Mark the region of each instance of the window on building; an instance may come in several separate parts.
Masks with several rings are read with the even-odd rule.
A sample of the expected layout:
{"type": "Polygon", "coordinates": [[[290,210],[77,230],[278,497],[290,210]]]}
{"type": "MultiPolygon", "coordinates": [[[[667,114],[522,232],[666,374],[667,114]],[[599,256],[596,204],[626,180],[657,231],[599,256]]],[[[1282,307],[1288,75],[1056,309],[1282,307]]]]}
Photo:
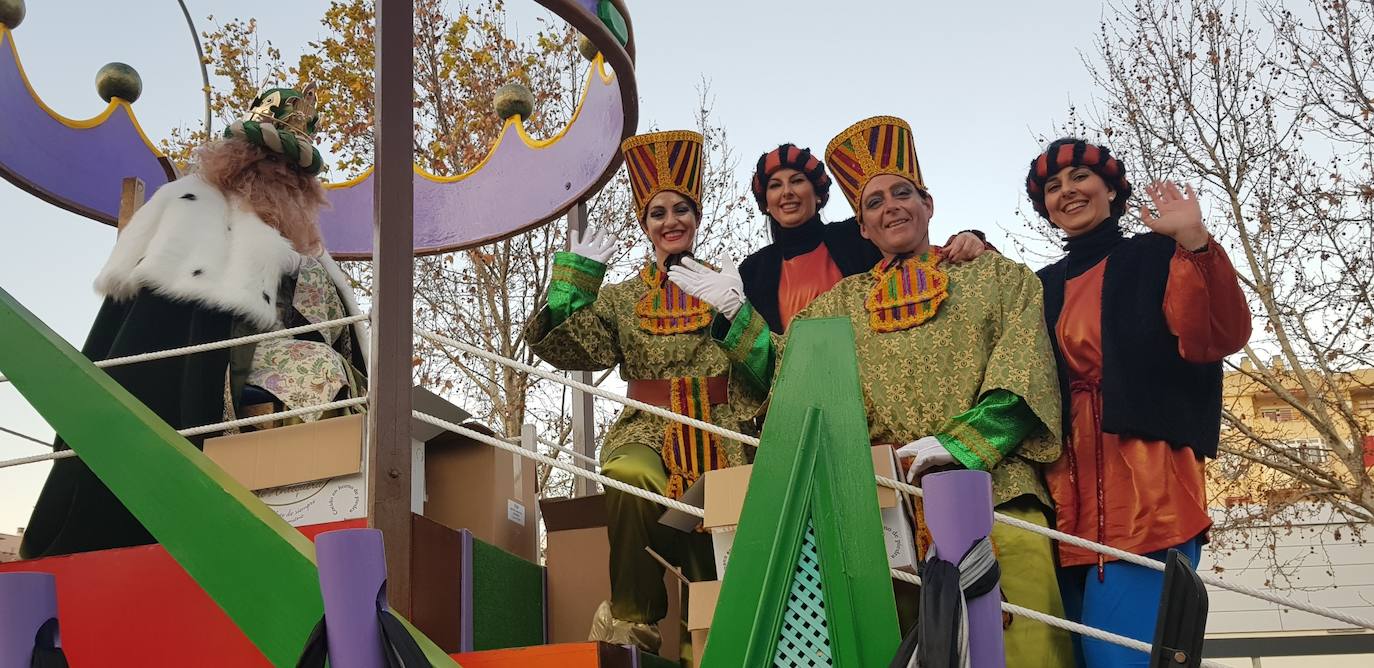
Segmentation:
{"type": "Polygon", "coordinates": [[[1318,439],[1304,439],[1289,442],[1288,445],[1293,450],[1293,454],[1300,460],[1308,464],[1315,465],[1321,465],[1326,463],[1329,451],[1324,447],[1322,442],[1318,439]]]}
{"type": "Polygon", "coordinates": [[[1296,410],[1290,406],[1288,407],[1274,407],[1261,409],[1260,413],[1262,418],[1274,422],[1286,422],[1298,420],[1296,410]]]}
{"type": "Polygon", "coordinates": [[[1374,412],[1374,397],[1358,397],[1354,400],[1356,412],[1374,412]]]}

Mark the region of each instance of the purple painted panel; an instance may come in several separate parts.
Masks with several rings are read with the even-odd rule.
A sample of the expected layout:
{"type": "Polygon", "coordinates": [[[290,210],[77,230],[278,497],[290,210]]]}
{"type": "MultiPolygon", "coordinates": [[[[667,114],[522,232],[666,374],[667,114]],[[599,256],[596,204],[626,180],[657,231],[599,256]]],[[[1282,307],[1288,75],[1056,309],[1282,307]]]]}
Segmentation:
{"type": "Polygon", "coordinates": [[[112,225],[117,222],[122,179],[135,176],[143,181],[149,195],[172,178],[159,155],[145,140],[128,104],[116,101],[100,115],[84,122],[60,119],[48,111],[26,84],[13,37],[7,29],[0,28],[0,175],[21,188],[67,210],[112,225]]]}
{"type": "Polygon", "coordinates": [[[29,666],[38,631],[46,623],[57,616],[57,605],[55,581],[53,574],[37,572],[12,572],[0,574],[0,666],[29,666]]]}
{"type": "Polygon", "coordinates": [[[387,577],[382,533],[375,529],[360,528],[330,531],[319,534],[314,541],[325,615],[330,664],[336,668],[383,668],[386,664],[377,611],[385,602],[384,587],[387,577]]]}
{"type": "MultiPolygon", "coordinates": [[[[956,562],[975,543],[991,533],[993,522],[992,488],[990,475],[984,471],[958,470],[934,473],[923,477],[921,485],[925,494],[925,518],[940,559],[956,562]]],[[[968,601],[966,610],[969,627],[970,664],[978,667],[999,668],[1005,666],[1004,640],[1002,629],[1000,583],[989,593],[968,601]]]]}
{"type": "MultiPolygon", "coordinates": [[[[416,254],[438,253],[499,239],[557,217],[598,187],[608,168],[617,163],[626,115],[616,79],[605,80],[593,69],[578,113],[562,135],[535,147],[526,142],[518,125],[509,122],[487,160],[472,172],[448,180],[416,172],[414,179],[414,245],[416,254]]],[[[360,180],[328,188],[331,207],[322,213],[320,223],[328,251],[337,258],[368,258],[372,250],[372,175],[360,180]]]]}

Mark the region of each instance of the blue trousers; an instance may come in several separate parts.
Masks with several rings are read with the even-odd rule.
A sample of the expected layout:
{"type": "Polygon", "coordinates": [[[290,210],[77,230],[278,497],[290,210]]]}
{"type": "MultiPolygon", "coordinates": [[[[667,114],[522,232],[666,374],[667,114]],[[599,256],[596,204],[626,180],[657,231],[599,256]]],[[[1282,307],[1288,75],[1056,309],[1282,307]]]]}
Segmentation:
{"type": "MultiPolygon", "coordinates": [[[[1066,615],[1071,620],[1148,643],[1153,641],[1164,577],[1162,572],[1123,562],[1110,562],[1105,565],[1105,578],[1099,583],[1096,565],[1060,568],[1059,579],[1066,615]]],[[[1145,668],[1150,660],[1147,654],[1095,639],[1074,635],[1074,648],[1078,664],[1085,668],[1145,668]]],[[[1195,538],[1176,547],[1197,567],[1201,547],[1200,540],[1195,538]]],[[[1146,555],[1162,562],[1167,556],[1167,549],[1146,555]]]]}

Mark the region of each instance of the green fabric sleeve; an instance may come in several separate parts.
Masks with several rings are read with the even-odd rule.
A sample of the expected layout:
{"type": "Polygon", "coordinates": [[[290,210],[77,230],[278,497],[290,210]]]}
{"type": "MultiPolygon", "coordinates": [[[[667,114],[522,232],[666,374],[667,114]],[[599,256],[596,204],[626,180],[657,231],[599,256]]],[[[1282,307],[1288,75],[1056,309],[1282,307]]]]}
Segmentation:
{"type": "Polygon", "coordinates": [[[713,328],[713,334],[736,369],[744,375],[752,385],[766,393],[771,386],[778,349],[773,339],[773,335],[764,318],[755,311],[746,301],[735,316],[724,336],[720,337],[720,328],[713,328]]]}
{"type": "Polygon", "coordinates": [[[1041,425],[1040,420],[1021,397],[1005,389],[996,389],[987,393],[973,408],[951,418],[935,436],[966,469],[989,471],[1017,448],[1021,442],[1041,425]]]}
{"type": "Polygon", "coordinates": [[[556,327],[566,320],[574,313],[592,304],[595,300],[607,268],[604,264],[574,253],[560,251],[555,254],[551,283],[548,291],[547,306],[552,327],[556,327]]]}

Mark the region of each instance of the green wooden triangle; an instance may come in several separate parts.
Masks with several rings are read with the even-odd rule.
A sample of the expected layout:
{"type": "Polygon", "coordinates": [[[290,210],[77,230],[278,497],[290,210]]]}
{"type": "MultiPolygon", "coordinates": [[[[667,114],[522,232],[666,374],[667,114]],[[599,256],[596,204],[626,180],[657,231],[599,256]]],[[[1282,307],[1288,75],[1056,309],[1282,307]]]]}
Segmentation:
{"type": "MultiPolygon", "coordinates": [[[[0,370],[169,553],[274,665],[294,665],[309,633],[323,613],[313,544],[201,453],[193,445],[0,288],[0,331],[5,333],[0,350],[0,370]]],[[[457,665],[434,644],[406,623],[434,666],[457,665]]]]}
{"type": "Polygon", "coordinates": [[[847,317],[796,321],[792,324],[736,536],[729,567],[716,608],[703,667],[788,665],[785,638],[799,638],[799,629],[789,628],[789,608],[815,614],[814,601],[796,601],[808,591],[807,543],[813,540],[825,621],[812,623],[811,638],[825,638],[825,650],[813,647],[808,657],[823,665],[851,668],[887,665],[900,642],[894,597],[877,503],[866,416],[861,393],[851,325],[847,317]]]}

